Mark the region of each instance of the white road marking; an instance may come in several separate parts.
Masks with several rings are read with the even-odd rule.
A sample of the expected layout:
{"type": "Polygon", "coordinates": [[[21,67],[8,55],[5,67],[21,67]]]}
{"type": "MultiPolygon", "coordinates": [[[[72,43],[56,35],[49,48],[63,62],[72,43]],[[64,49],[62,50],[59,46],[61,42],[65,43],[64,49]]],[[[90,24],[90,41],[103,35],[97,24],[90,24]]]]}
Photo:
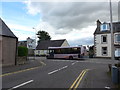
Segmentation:
{"type": "Polygon", "coordinates": [[[110,87],[107,86],[104,88],[108,89],[112,89],[110,87]]]}
{"type": "Polygon", "coordinates": [[[49,75],[54,73],[60,70],[55,70],[53,71],[48,73],[49,75]]]}
{"type": "Polygon", "coordinates": [[[72,63],[73,66],[75,63],[72,63]]]}
{"type": "Polygon", "coordinates": [[[28,81],[19,85],[16,86],[11,88],[12,89],[8,89],[8,90],[12,90],[20,87],[25,85],[34,81],[35,80],[31,80],[29,81],[28,81]]]}
{"type": "Polygon", "coordinates": [[[65,66],[60,69],[61,70],[67,68],[69,66],[65,66]]]}
{"type": "Polygon", "coordinates": [[[73,65],[77,63],[78,61],[75,62],[70,65],[73,65]]]}
{"type": "Polygon", "coordinates": [[[63,67],[58,69],[50,72],[48,74],[50,75],[54,73],[64,69],[68,67],[69,66],[65,66],[63,67]]]}

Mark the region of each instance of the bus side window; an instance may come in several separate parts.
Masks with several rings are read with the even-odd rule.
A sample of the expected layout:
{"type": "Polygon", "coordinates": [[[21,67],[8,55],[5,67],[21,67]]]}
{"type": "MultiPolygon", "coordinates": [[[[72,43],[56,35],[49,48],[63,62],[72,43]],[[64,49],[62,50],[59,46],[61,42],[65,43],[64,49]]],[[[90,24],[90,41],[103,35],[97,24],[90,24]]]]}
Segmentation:
{"type": "Polygon", "coordinates": [[[60,49],[56,49],[54,53],[56,54],[60,54],[61,53],[60,49]]]}

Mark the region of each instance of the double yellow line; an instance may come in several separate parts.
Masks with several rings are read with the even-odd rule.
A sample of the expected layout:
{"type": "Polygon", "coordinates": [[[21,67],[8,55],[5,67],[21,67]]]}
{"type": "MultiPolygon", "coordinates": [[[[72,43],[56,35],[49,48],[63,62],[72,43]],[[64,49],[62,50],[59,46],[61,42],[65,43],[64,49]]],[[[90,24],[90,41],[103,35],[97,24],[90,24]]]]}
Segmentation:
{"type": "Polygon", "coordinates": [[[89,69],[85,69],[85,71],[84,69],[73,83],[69,89],[70,90],[74,89],[75,90],[76,90],[76,87],[77,89],[81,81],[85,74],[89,69]]]}

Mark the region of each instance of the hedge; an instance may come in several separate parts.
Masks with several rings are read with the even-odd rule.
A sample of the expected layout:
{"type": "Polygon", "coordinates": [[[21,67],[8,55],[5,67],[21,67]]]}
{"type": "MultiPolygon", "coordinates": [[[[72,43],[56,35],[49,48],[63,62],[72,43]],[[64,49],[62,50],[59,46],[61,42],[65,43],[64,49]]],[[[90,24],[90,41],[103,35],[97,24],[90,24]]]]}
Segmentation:
{"type": "Polygon", "coordinates": [[[28,49],[25,47],[20,47],[22,46],[18,47],[18,56],[22,57],[23,56],[27,56],[28,54],[28,49]]]}

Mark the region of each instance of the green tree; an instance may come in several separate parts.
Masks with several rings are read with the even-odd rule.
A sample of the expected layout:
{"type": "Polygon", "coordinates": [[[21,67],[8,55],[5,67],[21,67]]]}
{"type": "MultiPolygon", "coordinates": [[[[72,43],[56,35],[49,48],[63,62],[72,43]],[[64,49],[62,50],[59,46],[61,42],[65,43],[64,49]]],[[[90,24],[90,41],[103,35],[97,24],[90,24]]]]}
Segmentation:
{"type": "Polygon", "coordinates": [[[44,31],[38,31],[36,35],[37,35],[39,39],[38,42],[46,40],[50,40],[51,38],[48,32],[44,31]]]}

